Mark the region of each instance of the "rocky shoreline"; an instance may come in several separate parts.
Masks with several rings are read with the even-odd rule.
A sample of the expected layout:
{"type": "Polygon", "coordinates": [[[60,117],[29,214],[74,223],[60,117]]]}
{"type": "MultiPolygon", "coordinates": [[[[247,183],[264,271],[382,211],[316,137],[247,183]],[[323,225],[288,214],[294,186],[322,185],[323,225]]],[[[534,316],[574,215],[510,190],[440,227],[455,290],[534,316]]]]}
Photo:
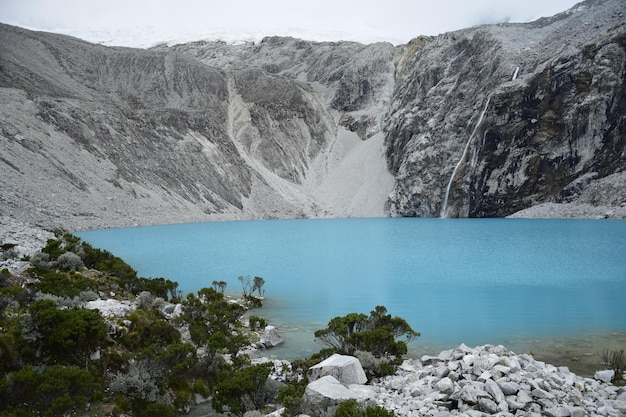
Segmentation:
{"type": "MultiPolygon", "coordinates": [[[[529,354],[518,355],[502,346],[485,345],[472,348],[461,344],[458,348],[443,351],[436,356],[424,356],[420,359],[406,360],[393,375],[376,380],[367,385],[353,382],[359,374],[358,369],[338,370],[328,364],[327,372],[314,372],[315,378],[308,386],[304,397],[312,411],[324,404],[328,409],[340,402],[351,398],[392,411],[398,416],[464,416],[475,417],[487,415],[522,416],[574,417],[591,415],[610,416],[626,415],[626,388],[614,386],[596,379],[581,377],[573,373],[566,367],[557,367],[535,359],[529,354]]],[[[340,363],[344,364],[349,362],[343,358],[340,363]]]]}

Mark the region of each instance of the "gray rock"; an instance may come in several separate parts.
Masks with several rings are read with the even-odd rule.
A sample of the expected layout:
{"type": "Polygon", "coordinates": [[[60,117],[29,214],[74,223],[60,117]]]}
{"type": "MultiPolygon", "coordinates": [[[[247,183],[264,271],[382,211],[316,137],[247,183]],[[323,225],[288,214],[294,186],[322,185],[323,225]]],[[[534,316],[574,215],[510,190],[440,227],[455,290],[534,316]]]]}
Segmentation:
{"type": "Polygon", "coordinates": [[[571,410],[567,407],[561,406],[557,406],[557,407],[545,409],[543,412],[544,415],[548,417],[570,417],[571,415],[571,410]]]}
{"type": "Polygon", "coordinates": [[[484,413],[494,414],[499,411],[498,410],[498,406],[493,400],[486,398],[480,398],[478,401],[478,406],[480,410],[486,412],[484,413]]]}
{"type": "Polygon", "coordinates": [[[514,395],[518,393],[520,389],[520,385],[518,383],[510,381],[497,381],[499,387],[505,396],[506,395],[514,395]]]}
{"type": "Polygon", "coordinates": [[[482,388],[482,384],[479,385],[475,384],[467,385],[462,387],[459,394],[459,398],[463,401],[470,404],[477,404],[480,398],[490,398],[489,394],[484,390],[482,388]]]}
{"type": "Polygon", "coordinates": [[[615,375],[615,371],[611,370],[603,370],[595,372],[594,377],[596,379],[606,383],[610,383],[614,377],[615,375]]]}
{"type": "Polygon", "coordinates": [[[450,378],[446,377],[436,383],[435,387],[440,391],[443,393],[447,394],[451,394],[454,390],[454,383],[450,378]]]}
{"type": "Polygon", "coordinates": [[[361,398],[360,394],[348,388],[340,383],[337,379],[330,375],[326,375],[308,384],[305,390],[304,398],[307,402],[317,404],[329,401],[336,403],[350,399],[359,399],[361,398]]]}
{"type": "Polygon", "coordinates": [[[505,401],[505,395],[501,389],[496,382],[490,379],[485,382],[485,390],[490,394],[494,401],[498,404],[504,401],[505,401]]]}
{"type": "Polygon", "coordinates": [[[311,367],[308,374],[309,381],[314,381],[321,377],[330,375],[337,379],[340,383],[348,385],[351,384],[363,384],[367,382],[367,378],[363,369],[358,359],[354,357],[343,355],[335,354],[319,363],[311,367]]]}
{"type": "Polygon", "coordinates": [[[274,326],[269,325],[265,327],[259,343],[264,347],[269,348],[274,347],[284,343],[284,339],[280,335],[274,326]]]}
{"type": "Polygon", "coordinates": [[[530,393],[526,391],[520,390],[517,395],[517,401],[518,401],[525,404],[533,401],[533,399],[530,394],[530,393]]]}
{"type": "Polygon", "coordinates": [[[554,395],[549,392],[546,391],[541,388],[536,388],[531,391],[531,396],[538,399],[548,399],[550,400],[555,398],[554,395]]]}
{"type": "Polygon", "coordinates": [[[526,404],[518,401],[512,397],[510,397],[506,399],[506,400],[510,410],[517,411],[515,410],[520,410],[525,408],[526,404]]]}

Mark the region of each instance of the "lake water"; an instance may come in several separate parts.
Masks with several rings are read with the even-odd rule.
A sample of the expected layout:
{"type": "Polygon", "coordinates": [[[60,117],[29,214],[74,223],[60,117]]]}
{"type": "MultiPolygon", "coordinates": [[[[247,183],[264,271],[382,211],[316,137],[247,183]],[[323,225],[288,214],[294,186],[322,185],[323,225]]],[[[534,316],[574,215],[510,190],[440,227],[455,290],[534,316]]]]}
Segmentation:
{"type": "Polygon", "coordinates": [[[441,219],[383,218],[373,219],[276,220],[202,223],[102,230],[75,233],[96,247],[109,250],[129,263],[144,277],[163,277],[178,281],[183,292],[194,292],[216,280],[228,282],[227,292],[241,293],[240,275],[261,276],[266,280],[264,308],[254,311],[282,331],[287,343],[272,354],[289,358],[303,357],[320,349],[313,342],[313,331],[325,327],[330,318],[352,312],[369,313],[377,304],[386,306],[390,314],[403,317],[422,335],[412,348],[449,347],[463,343],[474,345],[490,343],[510,346],[530,339],[568,337],[587,333],[626,331],[626,220],[441,219]]]}

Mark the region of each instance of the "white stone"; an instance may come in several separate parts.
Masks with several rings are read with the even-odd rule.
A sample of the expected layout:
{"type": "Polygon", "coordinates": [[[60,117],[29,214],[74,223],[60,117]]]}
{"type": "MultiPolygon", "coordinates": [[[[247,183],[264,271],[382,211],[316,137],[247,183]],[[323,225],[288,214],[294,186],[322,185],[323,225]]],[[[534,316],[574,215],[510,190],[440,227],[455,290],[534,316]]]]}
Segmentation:
{"type": "Polygon", "coordinates": [[[509,381],[501,381],[503,382],[498,382],[498,385],[502,391],[505,395],[515,395],[520,389],[520,385],[515,382],[509,381]]]}
{"type": "Polygon", "coordinates": [[[347,385],[352,384],[363,384],[367,382],[367,378],[359,360],[355,357],[344,355],[335,354],[325,360],[315,365],[309,369],[309,381],[314,381],[324,376],[330,375],[334,377],[342,383],[347,385]]]}
{"type": "Polygon", "coordinates": [[[595,372],[594,377],[594,378],[598,380],[606,383],[610,383],[614,377],[616,373],[612,370],[603,370],[595,372]]]}
{"type": "Polygon", "coordinates": [[[285,341],[280,335],[274,326],[269,325],[264,328],[263,336],[261,336],[260,343],[263,347],[270,348],[281,344],[285,341]]]}
{"type": "Polygon", "coordinates": [[[500,403],[504,401],[505,401],[505,395],[495,381],[494,381],[490,379],[485,382],[485,389],[492,397],[495,402],[499,404],[500,403]]]}
{"type": "Polygon", "coordinates": [[[532,402],[532,398],[528,392],[523,390],[520,390],[517,395],[517,401],[526,404],[532,402]]]}
{"type": "Polygon", "coordinates": [[[450,378],[446,377],[436,383],[435,387],[441,392],[448,394],[451,394],[454,390],[454,383],[450,378]]]}
{"type": "Polygon", "coordinates": [[[569,408],[560,406],[558,406],[553,408],[547,409],[543,411],[543,414],[549,417],[569,417],[571,416],[571,412],[569,408]]]}
{"type": "Polygon", "coordinates": [[[487,398],[480,398],[478,401],[478,405],[479,409],[485,412],[490,414],[494,414],[498,411],[498,407],[496,403],[492,400],[487,398]]]}
{"type": "Polygon", "coordinates": [[[352,399],[361,399],[360,394],[341,384],[337,379],[330,375],[325,375],[307,385],[304,396],[306,401],[310,403],[320,403],[326,400],[341,401],[352,399]]]}
{"type": "Polygon", "coordinates": [[[122,300],[111,299],[103,300],[100,299],[87,302],[85,308],[92,310],[96,309],[99,310],[102,316],[107,317],[111,316],[118,317],[123,317],[127,315],[136,309],[136,305],[130,301],[122,300]]]}
{"type": "Polygon", "coordinates": [[[354,384],[350,384],[348,387],[349,390],[354,393],[360,398],[375,398],[379,395],[379,390],[375,387],[370,385],[354,384]]]}

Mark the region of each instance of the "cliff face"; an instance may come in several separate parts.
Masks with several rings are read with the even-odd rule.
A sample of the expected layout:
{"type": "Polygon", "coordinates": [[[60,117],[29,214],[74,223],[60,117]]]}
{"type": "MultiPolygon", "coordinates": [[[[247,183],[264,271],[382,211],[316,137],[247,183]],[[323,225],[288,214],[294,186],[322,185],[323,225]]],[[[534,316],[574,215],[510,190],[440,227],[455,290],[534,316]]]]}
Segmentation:
{"type": "Polygon", "coordinates": [[[388,204],[392,214],[406,216],[435,216],[466,217],[505,216],[539,203],[576,201],[585,186],[598,179],[623,171],[626,166],[626,93],[624,81],[626,64],[625,31],[626,11],[622,2],[586,2],[569,12],[529,24],[478,27],[433,38],[417,38],[403,48],[398,61],[396,93],[385,125],[387,155],[397,183],[388,204]]]}
{"type": "Polygon", "coordinates": [[[625,183],[626,95],[624,84],[626,61],[626,11],[620,0],[589,0],[568,12],[529,24],[483,26],[432,37],[419,37],[398,48],[389,44],[319,43],[287,38],[267,38],[259,44],[228,45],[220,42],[199,42],[144,50],[105,47],[62,36],[0,25],[0,215],[73,229],[221,219],[320,216],[504,216],[541,203],[568,202],[626,207],[625,183]]]}

